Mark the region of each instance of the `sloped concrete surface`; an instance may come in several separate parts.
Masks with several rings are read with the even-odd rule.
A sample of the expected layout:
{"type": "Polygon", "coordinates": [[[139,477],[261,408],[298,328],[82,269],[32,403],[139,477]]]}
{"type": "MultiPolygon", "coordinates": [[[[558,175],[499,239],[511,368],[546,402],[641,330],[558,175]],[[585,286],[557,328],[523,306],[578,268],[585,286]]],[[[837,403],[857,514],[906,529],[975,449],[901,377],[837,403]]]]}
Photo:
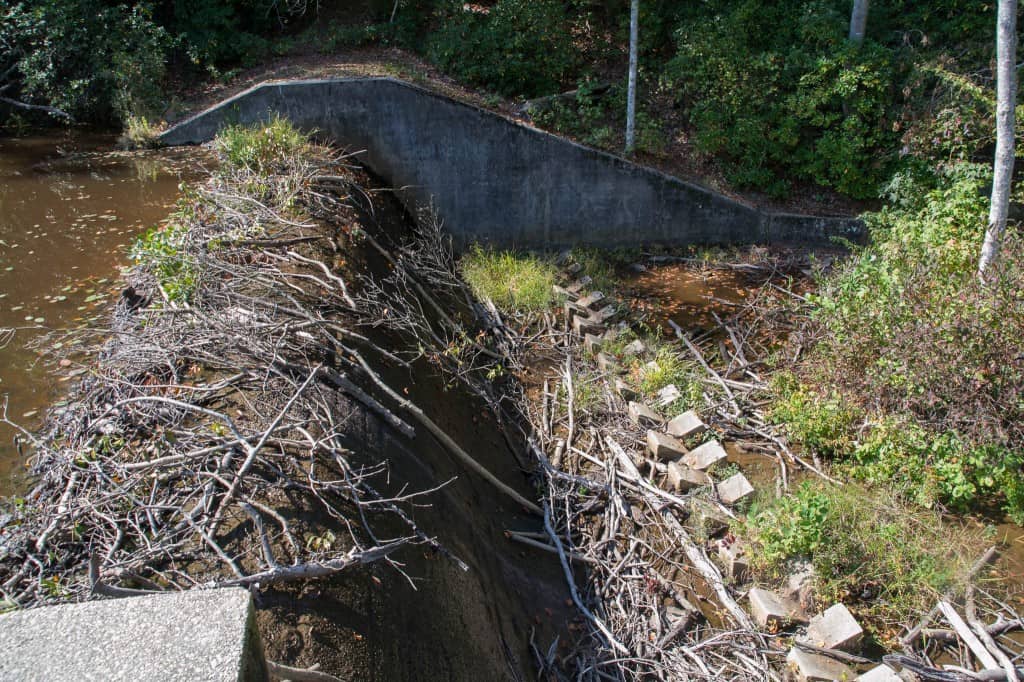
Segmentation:
{"type": "Polygon", "coordinates": [[[545,248],[572,246],[582,241],[593,246],[611,247],[648,242],[679,244],[823,243],[835,236],[857,239],[864,229],[860,220],[763,212],[702,187],[555,136],[391,78],[351,78],[268,83],[255,86],[167,130],[159,139],[168,146],[208,142],[224,125],[260,123],[276,113],[288,117],[293,123],[358,153],[357,158],[396,189],[396,194],[410,211],[433,205],[456,240],[463,244],[474,242],[545,248]]]}
{"type": "Polygon", "coordinates": [[[267,676],[248,591],[239,589],[182,592],[44,607],[0,616],[0,679],[7,681],[73,682],[92,681],[185,682],[262,682],[267,676]]]}

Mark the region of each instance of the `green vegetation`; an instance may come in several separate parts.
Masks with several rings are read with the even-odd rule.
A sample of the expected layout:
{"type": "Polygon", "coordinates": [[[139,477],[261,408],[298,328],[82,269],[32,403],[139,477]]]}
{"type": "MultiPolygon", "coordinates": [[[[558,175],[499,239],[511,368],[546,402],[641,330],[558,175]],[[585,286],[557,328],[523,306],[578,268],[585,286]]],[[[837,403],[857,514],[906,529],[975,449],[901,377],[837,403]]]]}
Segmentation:
{"type": "Polygon", "coordinates": [[[937,514],[909,506],[879,489],[854,486],[828,486],[805,483],[790,495],[756,502],[746,517],[742,531],[756,543],[751,555],[755,572],[766,581],[780,580],[798,559],[812,562],[816,574],[815,594],[822,604],[840,600],[866,618],[876,637],[884,641],[900,635],[900,624],[927,610],[968,568],[987,544],[984,530],[956,525],[937,514]]]}
{"type": "Polygon", "coordinates": [[[812,300],[818,340],[799,369],[800,379],[789,376],[777,379],[773,418],[797,441],[844,466],[857,478],[892,484],[908,498],[928,506],[939,504],[959,510],[999,505],[1017,520],[1024,520],[1024,481],[1019,474],[1024,463],[1024,361],[1018,345],[1024,330],[1024,294],[1020,287],[1024,250],[1014,237],[1006,245],[1002,266],[987,287],[976,281],[975,264],[986,223],[985,168],[970,164],[956,164],[934,177],[898,177],[891,185],[890,206],[869,217],[872,245],[856,251],[847,264],[827,279],[812,300]]]}
{"type": "MultiPolygon", "coordinates": [[[[304,167],[303,152],[310,150],[306,136],[285,119],[275,116],[269,122],[252,126],[230,126],[221,131],[213,142],[222,162],[214,177],[229,186],[232,193],[240,192],[260,202],[267,202],[279,213],[286,213],[292,206],[294,196],[305,180],[300,169],[304,167]]],[[[198,272],[193,255],[200,245],[187,242],[196,238],[196,231],[189,228],[209,212],[220,208],[201,193],[186,187],[176,209],[165,225],[152,228],[136,240],[131,251],[132,258],[153,274],[169,300],[178,303],[190,302],[199,285],[198,272]]],[[[262,229],[258,220],[244,220],[237,223],[225,223],[233,227],[232,232],[220,234],[203,243],[202,248],[216,251],[225,241],[253,236],[262,229]]]]}
{"type": "Polygon", "coordinates": [[[500,0],[484,12],[466,5],[459,0],[443,3],[437,29],[428,39],[427,55],[442,68],[463,80],[506,95],[535,96],[555,92],[575,68],[578,54],[571,40],[571,26],[567,12],[567,3],[560,0],[500,0]]]}
{"type": "Polygon", "coordinates": [[[498,251],[475,245],[462,259],[460,266],[462,275],[478,298],[491,300],[501,311],[530,314],[541,312],[551,306],[556,300],[553,290],[556,270],[552,263],[536,256],[519,254],[509,251],[498,251]]]}
{"type": "Polygon", "coordinates": [[[286,119],[276,114],[264,125],[249,126],[235,125],[227,127],[220,132],[214,142],[214,146],[223,156],[223,161],[233,171],[243,170],[262,176],[268,175],[276,169],[287,166],[306,147],[308,138],[286,119]]]}
{"type": "Polygon", "coordinates": [[[198,284],[196,268],[185,252],[185,240],[188,234],[187,222],[182,219],[192,210],[188,197],[179,201],[177,213],[164,225],[152,228],[137,239],[131,248],[131,257],[137,264],[144,265],[155,277],[169,300],[178,303],[184,303],[190,300],[198,284]]]}

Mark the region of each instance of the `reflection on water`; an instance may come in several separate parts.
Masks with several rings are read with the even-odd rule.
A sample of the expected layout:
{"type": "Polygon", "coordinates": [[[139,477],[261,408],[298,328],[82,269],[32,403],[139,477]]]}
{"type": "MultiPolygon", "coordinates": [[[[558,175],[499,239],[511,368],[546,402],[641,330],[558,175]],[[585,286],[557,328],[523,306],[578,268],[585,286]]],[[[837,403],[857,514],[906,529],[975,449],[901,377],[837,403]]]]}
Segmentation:
{"type": "MultiPolygon", "coordinates": [[[[90,316],[106,314],[105,304],[118,292],[119,267],[127,262],[127,249],[134,237],[166,216],[177,196],[179,182],[197,171],[187,151],[111,152],[114,137],[58,134],[51,136],[0,140],[0,397],[7,396],[9,418],[31,429],[37,426],[47,403],[57,397],[76,370],[66,367],[55,377],[25,345],[47,330],[78,325],[90,316]]],[[[14,430],[0,424],[0,494],[12,492],[23,466],[13,442],[14,430]]]]}

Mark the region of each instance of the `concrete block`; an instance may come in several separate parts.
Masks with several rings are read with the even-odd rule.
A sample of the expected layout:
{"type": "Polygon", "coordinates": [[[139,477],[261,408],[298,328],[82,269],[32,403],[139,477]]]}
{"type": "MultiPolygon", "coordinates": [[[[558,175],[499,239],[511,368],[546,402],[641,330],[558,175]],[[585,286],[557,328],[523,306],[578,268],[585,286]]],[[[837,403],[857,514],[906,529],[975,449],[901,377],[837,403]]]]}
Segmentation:
{"type": "Polygon", "coordinates": [[[664,407],[670,405],[680,398],[682,394],[674,384],[669,384],[658,391],[655,403],[658,407],[664,407]]]}
{"type": "Polygon", "coordinates": [[[588,276],[584,276],[566,287],[569,292],[576,295],[580,294],[584,289],[592,283],[592,279],[588,276]]]}
{"type": "Polygon", "coordinates": [[[268,680],[267,673],[249,593],[243,588],[178,592],[44,607],[0,615],[0,677],[9,680],[45,680],[49,682],[97,680],[173,682],[252,682],[268,680]]]}
{"type": "Polygon", "coordinates": [[[757,625],[772,632],[776,632],[788,626],[797,620],[804,620],[800,612],[800,607],[794,602],[774,592],[756,587],[749,590],[748,595],[751,615],[757,625]]]}
{"type": "Polygon", "coordinates": [[[727,454],[721,444],[716,440],[712,440],[690,451],[684,458],[683,463],[692,468],[703,471],[726,459],[727,454]]]}
{"type": "Polygon", "coordinates": [[[881,664],[861,675],[855,679],[859,682],[903,682],[903,679],[898,675],[896,671],[884,664],[881,664]]]}
{"type": "Polygon", "coordinates": [[[591,334],[598,336],[604,333],[606,327],[577,312],[573,317],[573,330],[577,336],[583,336],[587,334],[591,334]]]}
{"type": "Polygon", "coordinates": [[[628,414],[631,420],[638,425],[646,428],[660,426],[665,421],[662,417],[645,404],[633,401],[628,403],[628,414]]]}
{"type": "Polygon", "coordinates": [[[677,462],[669,462],[667,466],[667,477],[666,482],[669,488],[677,492],[685,492],[689,490],[711,484],[712,480],[706,473],[694,470],[677,462]]]}
{"type": "Polygon", "coordinates": [[[570,300],[574,299],[578,296],[567,289],[559,285],[552,285],[552,290],[556,297],[564,298],[570,300]]]}
{"type": "Polygon", "coordinates": [[[637,339],[626,345],[622,353],[627,356],[642,356],[646,351],[646,346],[643,341],[637,339]]]}
{"type": "Polygon", "coordinates": [[[592,354],[598,353],[601,349],[602,345],[602,337],[589,333],[584,333],[584,347],[586,352],[592,354]]]}
{"type": "Polygon", "coordinates": [[[676,459],[687,453],[687,450],[683,444],[671,436],[655,430],[648,430],[647,435],[647,442],[648,450],[655,459],[666,461],[676,459]]]}
{"type": "Polygon", "coordinates": [[[787,665],[798,682],[834,682],[838,680],[852,680],[856,673],[843,663],[821,655],[812,654],[793,647],[787,656],[787,665]]]}
{"type": "Polygon", "coordinates": [[[713,505],[705,500],[694,497],[690,499],[690,515],[687,520],[687,525],[699,541],[705,541],[718,535],[728,529],[730,520],[713,505]]]}
{"type": "Polygon", "coordinates": [[[613,387],[615,391],[623,400],[632,401],[639,397],[639,395],[635,389],[625,380],[621,378],[616,378],[613,383],[613,387]]]}
{"type": "Polygon", "coordinates": [[[604,301],[605,295],[599,291],[594,291],[589,294],[578,299],[577,303],[582,306],[589,309],[596,309],[597,305],[604,301]]]}
{"type": "Polygon", "coordinates": [[[854,652],[860,645],[863,635],[863,630],[849,611],[842,603],[834,605],[818,616],[811,620],[806,635],[802,640],[819,647],[854,652]]]}
{"type": "Polygon", "coordinates": [[[798,563],[788,577],[785,590],[786,596],[799,603],[804,609],[808,609],[812,606],[814,599],[814,581],[815,575],[813,565],[810,561],[805,560],[798,563]]]}
{"type": "Polygon", "coordinates": [[[702,434],[707,430],[707,427],[695,411],[689,410],[675,417],[669,421],[667,428],[668,433],[678,438],[684,439],[702,434]]]}
{"type": "Polygon", "coordinates": [[[615,305],[609,304],[590,314],[590,319],[601,324],[606,324],[616,318],[619,314],[619,310],[615,305]]]}
{"type": "Polygon", "coordinates": [[[597,363],[600,370],[607,373],[612,374],[617,373],[621,371],[621,367],[615,358],[603,352],[597,352],[597,363]]]}
{"type": "Polygon", "coordinates": [[[750,566],[745,544],[734,537],[727,537],[717,541],[717,553],[726,575],[735,582],[744,582],[749,576],[750,566]]]}
{"type": "Polygon", "coordinates": [[[716,487],[719,497],[724,504],[732,505],[754,493],[754,488],[742,473],[736,473],[736,474],[718,483],[716,487]]]}

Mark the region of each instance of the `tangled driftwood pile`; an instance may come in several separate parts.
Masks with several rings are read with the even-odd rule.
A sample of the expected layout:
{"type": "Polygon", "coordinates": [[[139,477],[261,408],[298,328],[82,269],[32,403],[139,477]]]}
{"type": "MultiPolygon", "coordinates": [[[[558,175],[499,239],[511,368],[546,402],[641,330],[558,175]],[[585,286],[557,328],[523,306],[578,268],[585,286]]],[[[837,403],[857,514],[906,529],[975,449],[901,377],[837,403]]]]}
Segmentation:
{"type": "MultiPolygon", "coordinates": [[[[351,442],[360,438],[358,414],[369,413],[406,437],[425,430],[494,490],[542,519],[543,532],[509,529],[509,539],[556,554],[585,625],[572,642],[534,643],[535,660],[547,679],[642,679],[773,680],[782,677],[786,650],[754,625],[693,527],[691,499],[663,486],[663,472],[642,458],[646,431],[628,418],[610,370],[597,368],[569,320],[550,313],[530,319],[504,319],[492,303],[473,299],[439,223],[424,215],[417,234],[400,244],[361,231],[354,216],[373,207],[336,152],[306,149],[257,178],[245,168],[226,169],[189,195],[176,217],[182,241],[135,272],[109,328],[72,331],[61,347],[75,352],[55,359],[80,364],[88,372],[66,407],[52,413],[42,434],[23,433],[34,452],[37,483],[22,505],[9,511],[0,528],[0,594],[8,606],[23,607],[99,594],[117,596],[165,590],[269,585],[331,576],[358,564],[383,561],[402,571],[392,552],[405,545],[422,544],[462,565],[437,539],[424,533],[406,510],[430,490],[382,494],[386,465],[355,456],[351,442]],[[522,464],[536,473],[540,502],[528,499],[487,470],[382,375],[384,365],[405,368],[424,358],[449,379],[466,385],[489,403],[513,449],[524,453],[522,464]],[[547,377],[531,389],[509,377],[528,368],[547,377]],[[381,333],[404,340],[404,354],[375,341],[381,333]],[[582,382],[595,397],[584,407],[575,403],[582,382]],[[358,252],[366,256],[358,283],[351,280],[358,252]]],[[[775,308],[754,302],[721,323],[723,337],[680,334],[680,350],[705,372],[701,414],[722,434],[774,459],[783,490],[793,466],[826,475],[790,449],[759,412],[758,329],[775,308]]],[[[935,668],[914,636],[902,663],[925,679],[935,668]]],[[[1017,626],[1008,616],[985,629],[985,643],[1017,626]]],[[[955,645],[960,631],[919,630],[934,640],[955,645]]],[[[731,514],[713,498],[704,501],[719,515],[731,514]]]]}

